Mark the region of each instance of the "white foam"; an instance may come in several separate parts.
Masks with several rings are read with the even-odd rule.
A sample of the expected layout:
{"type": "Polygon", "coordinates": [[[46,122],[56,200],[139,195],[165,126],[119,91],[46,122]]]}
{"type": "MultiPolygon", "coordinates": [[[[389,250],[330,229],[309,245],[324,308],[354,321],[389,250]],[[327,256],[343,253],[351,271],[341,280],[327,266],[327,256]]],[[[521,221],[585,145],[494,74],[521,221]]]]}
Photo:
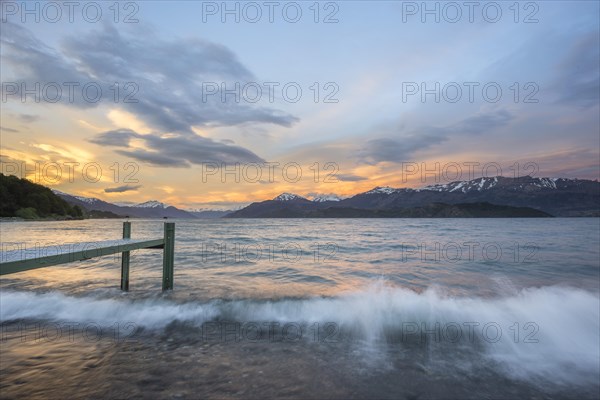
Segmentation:
{"type": "MultiPolygon", "coordinates": [[[[197,325],[216,318],[246,321],[293,322],[297,323],[332,322],[358,333],[366,342],[381,340],[386,331],[403,328],[406,323],[426,324],[429,329],[439,322],[442,326],[452,324],[479,323],[475,330],[479,345],[483,344],[483,356],[504,368],[510,376],[527,377],[533,375],[571,381],[599,375],[600,370],[600,300],[597,294],[578,289],[561,287],[531,288],[500,298],[449,297],[433,289],[420,293],[400,288],[390,287],[380,283],[361,291],[330,298],[291,299],[272,301],[248,300],[176,303],[165,299],[139,300],[106,299],[67,296],[58,292],[42,293],[7,291],[0,293],[0,322],[22,319],[44,319],[74,322],[92,322],[107,326],[119,322],[131,322],[148,329],[161,329],[176,319],[197,325]],[[491,322],[503,329],[499,341],[483,340],[482,327],[491,322]],[[524,339],[538,326],[539,330],[529,338],[535,340],[527,344],[524,339]],[[519,338],[515,341],[515,331],[510,329],[518,323],[519,338]],[[524,328],[530,322],[529,329],[524,328]]],[[[495,337],[495,329],[490,329],[488,337],[495,337]]]]}
{"type": "Polygon", "coordinates": [[[211,305],[194,303],[178,304],[160,299],[133,301],[110,299],[101,299],[90,297],[77,297],[67,296],[59,292],[54,292],[39,294],[29,292],[5,291],[0,294],[0,322],[22,319],[35,319],[98,324],[102,326],[109,326],[117,322],[123,323],[132,322],[141,327],[159,329],[176,320],[194,321],[201,323],[217,316],[218,310],[211,305]]]}

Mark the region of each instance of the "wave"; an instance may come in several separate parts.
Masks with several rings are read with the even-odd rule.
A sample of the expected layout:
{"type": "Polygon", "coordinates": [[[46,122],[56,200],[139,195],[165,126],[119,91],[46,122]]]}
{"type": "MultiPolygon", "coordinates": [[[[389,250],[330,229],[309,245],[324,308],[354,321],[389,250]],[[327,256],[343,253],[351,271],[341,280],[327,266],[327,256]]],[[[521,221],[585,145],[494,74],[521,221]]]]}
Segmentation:
{"type": "Polygon", "coordinates": [[[0,322],[4,323],[20,320],[46,320],[97,324],[111,327],[115,322],[132,323],[148,330],[161,330],[176,322],[199,326],[210,321],[275,322],[282,324],[333,324],[364,343],[376,343],[400,337],[400,344],[409,347],[414,344],[435,347],[462,349],[469,348],[486,359],[502,367],[507,374],[518,377],[543,376],[558,381],[575,382],[592,379],[592,383],[598,385],[597,378],[600,371],[600,299],[597,293],[566,287],[528,288],[500,298],[450,297],[433,288],[420,293],[379,283],[360,291],[329,298],[286,299],[273,301],[241,300],[179,303],[163,298],[139,300],[109,299],[67,296],[59,292],[40,293],[17,291],[4,291],[0,293],[0,322]]]}

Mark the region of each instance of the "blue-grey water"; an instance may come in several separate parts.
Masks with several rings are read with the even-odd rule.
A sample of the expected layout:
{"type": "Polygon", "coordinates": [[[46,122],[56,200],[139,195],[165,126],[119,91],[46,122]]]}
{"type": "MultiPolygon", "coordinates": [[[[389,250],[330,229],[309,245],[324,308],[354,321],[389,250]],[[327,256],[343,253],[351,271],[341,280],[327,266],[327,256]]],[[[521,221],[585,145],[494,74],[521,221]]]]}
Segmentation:
{"type": "MultiPolygon", "coordinates": [[[[175,272],[174,291],[161,293],[162,250],[138,250],[131,253],[130,292],[119,291],[120,255],[115,255],[3,276],[0,281],[0,320],[2,327],[0,355],[0,398],[431,398],[598,398],[600,394],[600,219],[348,219],[176,220],[175,272]]],[[[120,238],[122,229],[119,219],[54,222],[8,222],[0,224],[3,251],[120,238]]],[[[132,238],[157,238],[163,235],[163,220],[132,220],[132,238]]]]}

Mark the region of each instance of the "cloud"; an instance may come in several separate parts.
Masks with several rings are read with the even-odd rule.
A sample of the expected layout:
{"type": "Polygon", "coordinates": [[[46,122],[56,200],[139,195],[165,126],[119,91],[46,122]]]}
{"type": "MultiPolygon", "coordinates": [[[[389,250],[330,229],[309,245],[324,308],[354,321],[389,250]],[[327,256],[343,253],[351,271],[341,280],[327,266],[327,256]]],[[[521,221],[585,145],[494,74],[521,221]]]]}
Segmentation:
{"type": "Polygon", "coordinates": [[[585,107],[596,105],[600,102],[600,41],[597,30],[580,37],[574,44],[558,66],[558,75],[553,88],[559,93],[558,103],[574,105],[585,107]]]}
{"type": "Polygon", "coordinates": [[[419,136],[418,135],[401,138],[380,138],[367,141],[365,147],[359,151],[359,157],[368,164],[375,164],[386,161],[397,162],[401,162],[411,158],[413,153],[443,142],[447,138],[440,136],[435,136],[427,135],[419,136]]]}
{"type": "MultiPolygon", "coordinates": [[[[58,49],[47,46],[24,27],[11,23],[4,23],[1,41],[3,48],[3,61],[20,73],[27,88],[33,88],[36,81],[43,84],[51,82],[75,82],[79,84],[75,89],[73,98],[69,100],[68,89],[65,85],[60,101],[66,105],[83,108],[95,107],[101,104],[116,103],[158,131],[192,134],[192,126],[235,126],[250,123],[267,123],[289,127],[299,119],[262,103],[236,102],[234,96],[227,96],[223,102],[219,90],[215,95],[203,96],[203,85],[210,82],[225,83],[228,90],[236,83],[243,85],[257,79],[238,59],[234,53],[224,46],[199,39],[165,39],[148,32],[133,34],[106,25],[82,35],[75,35],[63,41],[58,49]],[[85,101],[81,93],[83,85],[91,82],[99,84],[103,93],[97,103],[85,101]],[[120,93],[115,102],[115,82],[120,83],[120,93]],[[129,93],[131,102],[124,101],[129,93]]],[[[8,99],[21,99],[18,93],[8,99]]],[[[95,95],[92,89],[90,97],[95,95]]]]}
{"type": "Polygon", "coordinates": [[[115,187],[111,188],[108,188],[104,189],[105,194],[106,193],[121,193],[129,191],[136,191],[142,186],[140,185],[131,186],[129,185],[124,185],[122,186],[115,187]]]}
{"type": "Polygon", "coordinates": [[[21,113],[22,114],[17,114],[16,117],[22,121],[27,123],[31,123],[39,120],[41,116],[29,114],[25,114],[21,113]]]}
{"type": "Polygon", "coordinates": [[[456,123],[441,127],[428,126],[420,128],[417,133],[402,137],[387,137],[372,139],[366,142],[365,146],[357,151],[358,160],[372,165],[381,162],[401,162],[414,158],[414,153],[421,151],[448,140],[453,136],[462,134],[479,135],[490,132],[497,128],[506,126],[514,117],[511,113],[503,109],[480,113],[464,119],[456,123]]]}
{"type": "Polygon", "coordinates": [[[136,132],[130,129],[119,129],[117,130],[107,131],[97,135],[88,141],[93,143],[105,146],[122,147],[129,147],[130,140],[142,136],[136,132]]]}
{"type": "Polygon", "coordinates": [[[442,132],[453,133],[458,133],[475,134],[477,135],[486,133],[493,129],[507,125],[513,118],[513,115],[506,110],[502,109],[497,111],[488,113],[482,113],[465,119],[456,124],[450,126],[445,129],[442,129],[442,132]]]}
{"type": "Polygon", "coordinates": [[[90,140],[90,142],[101,145],[122,148],[115,152],[155,166],[174,167],[188,167],[192,164],[213,163],[219,163],[231,164],[236,163],[265,162],[264,160],[252,152],[240,146],[232,145],[195,135],[162,136],[154,133],[148,134],[141,134],[129,129],[121,129],[101,133],[90,140]],[[132,139],[140,140],[146,149],[130,147],[132,139]]]}
{"type": "Polygon", "coordinates": [[[162,186],[157,188],[160,189],[164,191],[165,193],[170,194],[171,194],[175,192],[175,188],[168,186],[162,186]]]}
{"type": "MultiPolygon", "coordinates": [[[[589,179],[596,179],[600,178],[600,170],[598,148],[591,147],[587,148],[583,147],[574,147],[570,148],[551,151],[544,151],[540,154],[536,154],[534,158],[540,172],[535,176],[554,177],[580,178],[589,179]]],[[[514,162],[519,162],[523,165],[523,160],[517,160],[514,162]]]]}
{"type": "Polygon", "coordinates": [[[16,133],[20,132],[19,130],[11,128],[0,126],[0,130],[8,132],[16,133]]]}
{"type": "Polygon", "coordinates": [[[338,180],[346,182],[354,182],[361,181],[369,179],[367,178],[352,174],[337,174],[336,176],[338,180]]]}

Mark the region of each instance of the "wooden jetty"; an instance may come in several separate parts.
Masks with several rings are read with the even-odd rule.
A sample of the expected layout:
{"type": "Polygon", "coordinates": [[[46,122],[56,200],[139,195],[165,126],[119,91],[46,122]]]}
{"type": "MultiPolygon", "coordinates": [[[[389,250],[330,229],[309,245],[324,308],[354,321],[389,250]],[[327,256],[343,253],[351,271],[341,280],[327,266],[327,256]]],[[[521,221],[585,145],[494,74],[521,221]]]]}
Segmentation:
{"type": "Polygon", "coordinates": [[[163,249],[163,264],[162,291],[173,290],[175,223],[164,223],[164,237],[157,239],[131,239],[131,222],[123,222],[123,239],[118,240],[72,243],[59,246],[38,247],[33,249],[23,249],[0,251],[0,275],[6,275],[60,264],[69,263],[112,254],[121,253],[121,290],[129,290],[130,251],[140,249],[163,249]]]}

